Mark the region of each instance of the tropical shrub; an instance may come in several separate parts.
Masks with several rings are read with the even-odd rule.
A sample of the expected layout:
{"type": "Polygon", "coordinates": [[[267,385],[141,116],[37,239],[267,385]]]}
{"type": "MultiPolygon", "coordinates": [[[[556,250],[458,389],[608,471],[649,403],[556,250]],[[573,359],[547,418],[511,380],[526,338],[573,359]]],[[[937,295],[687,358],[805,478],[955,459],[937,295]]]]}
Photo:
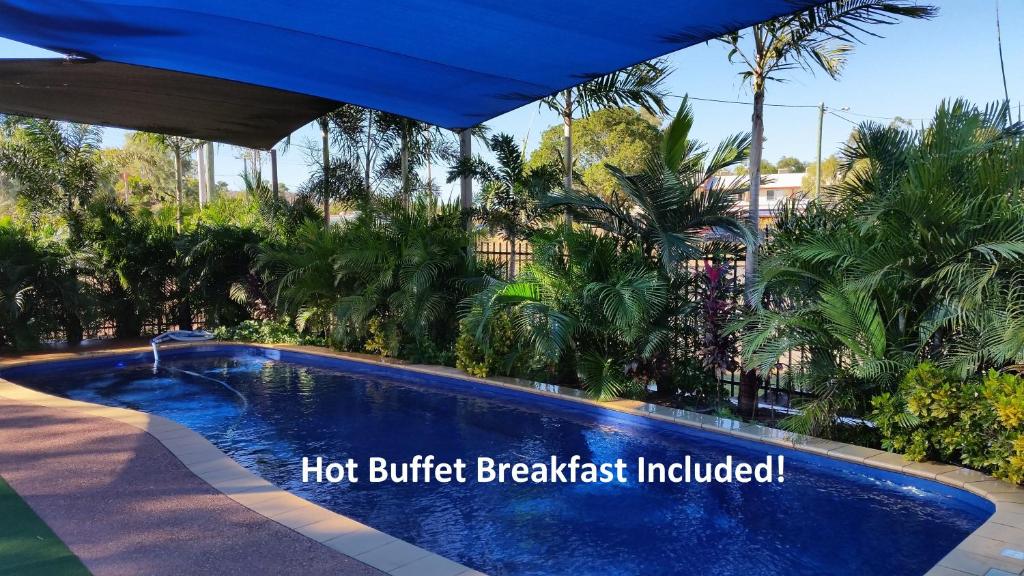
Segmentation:
{"type": "Polygon", "coordinates": [[[378,349],[389,341],[395,342],[403,357],[422,362],[451,363],[458,329],[457,305],[468,293],[466,280],[478,274],[469,252],[475,237],[467,231],[458,204],[440,203],[431,196],[418,196],[407,203],[400,199],[383,198],[363,205],[360,215],[352,222],[345,225],[341,234],[341,249],[333,256],[335,285],[340,296],[333,309],[336,339],[341,342],[367,339],[369,321],[375,318],[378,349]]]}
{"type": "MultiPolygon", "coordinates": [[[[335,324],[332,312],[341,296],[335,285],[334,259],[343,248],[341,227],[335,226],[326,227],[320,222],[310,219],[302,222],[291,236],[281,239],[269,239],[260,246],[254,265],[255,271],[267,280],[269,294],[275,308],[283,315],[294,319],[298,332],[312,334],[327,340],[331,339],[335,324]]],[[[235,289],[236,298],[240,300],[248,298],[249,294],[242,286],[235,289]]]]}
{"type": "Polygon", "coordinates": [[[0,223],[0,347],[7,346],[17,349],[30,348],[39,343],[39,319],[35,314],[45,309],[40,304],[36,288],[41,279],[44,256],[33,241],[9,222],[0,223]]]}
{"type": "Polygon", "coordinates": [[[668,286],[638,250],[622,246],[616,238],[584,232],[561,229],[534,237],[534,260],[512,281],[490,280],[487,286],[464,304],[466,325],[480,341],[487,341],[487,334],[503,313],[508,316],[526,351],[558,369],[558,373],[547,375],[560,382],[579,383],[595,398],[642,395],[646,382],[639,377],[667,347],[668,286]]]}
{"type": "Polygon", "coordinates": [[[1009,122],[1005,106],[977,107],[960,101],[942,104],[928,127],[918,130],[897,126],[861,125],[841,155],[843,179],[811,203],[804,214],[787,213],[780,228],[764,248],[762,272],[756,287],[756,310],[733,328],[741,332],[744,361],[766,374],[790,350],[803,360],[794,375],[800,388],[813,392],[816,398],[803,406],[803,416],[787,422],[791,429],[829,435],[840,413],[864,413],[872,396],[894,390],[908,370],[924,359],[957,370],[961,377],[1022,362],[1024,354],[1020,332],[1024,292],[1014,286],[1019,280],[1024,259],[1024,142],[1024,125],[1009,122]]]}
{"type": "MultiPolygon", "coordinates": [[[[539,228],[543,214],[537,202],[559,185],[560,175],[557,169],[549,165],[528,167],[524,160],[524,156],[513,136],[506,134],[497,134],[490,137],[487,144],[498,160],[497,165],[491,165],[479,157],[460,160],[449,173],[448,182],[454,182],[458,177],[469,176],[481,181],[481,192],[477,204],[477,216],[484,221],[492,233],[500,233],[509,241],[513,248],[529,233],[539,228]]],[[[516,258],[512,256],[509,260],[507,276],[514,277],[516,273],[516,258]]]]}
{"type": "MultiPolygon", "coordinates": [[[[438,202],[431,197],[417,197],[407,203],[400,199],[378,198],[359,204],[359,214],[352,222],[326,227],[314,220],[304,221],[290,237],[263,241],[255,260],[255,270],[266,283],[270,300],[281,313],[293,317],[299,332],[315,334],[344,349],[394,355],[425,362],[452,363],[458,327],[457,305],[468,293],[467,279],[479,275],[469,251],[474,236],[466,230],[458,205],[438,202]]],[[[236,285],[238,299],[243,300],[252,293],[236,285]]]]}
{"type": "Polygon", "coordinates": [[[254,314],[264,317],[270,316],[269,297],[261,278],[252,272],[254,261],[253,255],[263,237],[251,227],[243,227],[230,224],[212,225],[201,224],[178,239],[177,277],[176,281],[181,299],[187,308],[187,315],[201,313],[210,325],[232,325],[247,319],[254,314]],[[239,288],[244,287],[245,299],[236,298],[239,288]]]}
{"type": "Polygon", "coordinates": [[[290,318],[285,317],[273,320],[246,320],[234,326],[220,326],[214,329],[215,338],[223,340],[272,344],[326,345],[326,341],[317,337],[299,333],[295,328],[290,318]]]}
{"type": "Polygon", "coordinates": [[[469,319],[462,320],[459,325],[459,332],[456,342],[456,367],[474,376],[483,377],[491,375],[518,376],[528,376],[539,368],[535,358],[531,358],[519,344],[511,316],[504,312],[499,312],[489,320],[484,328],[479,334],[475,332],[469,319]]]}
{"type": "Polygon", "coordinates": [[[903,453],[912,460],[936,459],[970,466],[1016,483],[1024,483],[1024,377],[990,370],[982,378],[960,379],[954,371],[941,368],[930,362],[924,362],[908,372],[895,392],[885,392],[872,399],[873,411],[872,416],[882,434],[882,446],[889,450],[903,453]]]}
{"type": "Polygon", "coordinates": [[[100,313],[114,321],[116,336],[124,339],[142,336],[144,324],[165,317],[176,298],[175,269],[177,255],[173,223],[163,224],[156,220],[148,210],[134,210],[110,199],[97,201],[89,206],[88,217],[85,221],[85,239],[95,258],[87,273],[98,290],[100,313]]]}
{"type": "Polygon", "coordinates": [[[7,220],[0,222],[0,347],[11,347],[21,350],[33,348],[39,344],[41,338],[51,338],[59,334],[67,334],[70,341],[80,341],[87,325],[93,318],[95,305],[94,290],[79,280],[79,272],[85,264],[84,257],[71,251],[59,239],[39,237],[7,220]]]}
{"type": "MultiPolygon", "coordinates": [[[[745,160],[750,136],[737,134],[710,150],[689,137],[693,122],[692,108],[684,100],[642,173],[629,174],[614,166],[607,167],[618,188],[607,196],[579,190],[564,190],[542,197],[537,207],[540,212],[563,210],[594,231],[560,230],[534,233],[534,262],[510,282],[495,281],[467,306],[469,327],[480,340],[497,312],[510,313],[524,349],[560,369],[561,373],[546,375],[562,383],[580,383],[595,397],[644,394],[651,383],[666,394],[689,391],[704,397],[707,379],[679,369],[684,358],[672,357],[671,350],[690,344],[690,355],[697,356],[705,344],[696,344],[695,302],[691,299],[695,281],[687,271],[687,261],[705,256],[709,233],[749,241],[752,235],[742,221],[737,202],[742,191],[714,175],[745,160]]],[[[712,296],[713,322],[722,322],[728,315],[725,292],[717,288],[712,296]]],[[[730,336],[722,336],[719,340],[723,354],[730,336]]]]}

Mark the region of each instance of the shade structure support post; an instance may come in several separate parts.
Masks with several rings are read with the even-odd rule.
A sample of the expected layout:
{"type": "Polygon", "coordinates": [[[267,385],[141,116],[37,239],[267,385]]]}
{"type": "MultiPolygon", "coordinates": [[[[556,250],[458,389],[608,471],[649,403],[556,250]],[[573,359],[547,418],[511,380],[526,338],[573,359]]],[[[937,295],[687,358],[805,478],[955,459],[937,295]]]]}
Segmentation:
{"type": "Polygon", "coordinates": [[[200,208],[204,207],[208,201],[207,182],[205,176],[206,173],[205,168],[206,160],[204,147],[201,147],[196,151],[198,160],[198,175],[197,173],[199,203],[200,208]]]}
{"type": "Polygon", "coordinates": [[[213,142],[207,142],[202,150],[206,154],[205,167],[206,172],[204,176],[206,180],[207,200],[212,202],[213,198],[213,194],[216,189],[215,170],[215,151],[213,142]]]}
{"type": "Polygon", "coordinates": [[[279,192],[278,169],[277,150],[275,149],[270,149],[271,171],[271,180],[273,196],[275,202],[280,199],[279,192]]]}

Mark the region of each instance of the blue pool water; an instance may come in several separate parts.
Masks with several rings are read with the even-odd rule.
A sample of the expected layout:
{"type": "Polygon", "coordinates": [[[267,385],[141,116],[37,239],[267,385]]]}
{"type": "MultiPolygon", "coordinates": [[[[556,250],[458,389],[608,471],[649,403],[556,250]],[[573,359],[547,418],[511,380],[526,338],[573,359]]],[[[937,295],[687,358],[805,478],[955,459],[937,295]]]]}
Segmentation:
{"type": "Polygon", "coordinates": [[[164,350],[157,372],[146,355],[36,365],[6,370],[0,376],[36,389],[84,401],[132,408],[168,417],[194,429],[246,467],[275,484],[333,510],[489,574],[654,576],[665,574],[738,575],[921,575],[993,513],[991,505],[980,498],[931,482],[590,407],[462,381],[301,354],[212,345],[187,351],[164,350]],[[757,484],[392,484],[302,484],[301,456],[364,462],[374,455],[401,462],[419,454],[433,454],[441,461],[489,456],[499,461],[546,461],[553,454],[566,459],[575,454],[596,462],[649,460],[674,463],[689,454],[695,461],[718,462],[728,453],[738,460],[760,462],[769,454],[785,454],[785,483],[757,484]]]}

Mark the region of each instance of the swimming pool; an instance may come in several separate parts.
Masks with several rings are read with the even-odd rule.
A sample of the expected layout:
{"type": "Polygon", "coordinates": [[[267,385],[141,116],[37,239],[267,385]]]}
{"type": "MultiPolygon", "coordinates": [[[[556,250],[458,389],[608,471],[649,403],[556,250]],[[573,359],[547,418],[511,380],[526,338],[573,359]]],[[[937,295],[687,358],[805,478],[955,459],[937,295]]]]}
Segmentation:
{"type": "Polygon", "coordinates": [[[162,351],[161,368],[154,373],[150,356],[132,355],[32,365],[4,370],[0,376],[35,389],[80,400],[137,409],[168,417],[192,428],[249,469],[286,490],[410,542],[490,574],[598,575],[737,574],[922,574],[992,514],[992,505],[981,498],[932,482],[575,403],[453,379],[301,353],[232,346],[205,346],[162,351]],[[318,485],[301,483],[301,457],[367,460],[375,455],[402,462],[418,454],[433,454],[440,460],[486,456],[502,461],[540,461],[577,454],[596,462],[643,457],[651,461],[722,460],[725,454],[751,462],[763,461],[767,454],[786,455],[785,483],[762,484],[356,484],[318,485]]]}

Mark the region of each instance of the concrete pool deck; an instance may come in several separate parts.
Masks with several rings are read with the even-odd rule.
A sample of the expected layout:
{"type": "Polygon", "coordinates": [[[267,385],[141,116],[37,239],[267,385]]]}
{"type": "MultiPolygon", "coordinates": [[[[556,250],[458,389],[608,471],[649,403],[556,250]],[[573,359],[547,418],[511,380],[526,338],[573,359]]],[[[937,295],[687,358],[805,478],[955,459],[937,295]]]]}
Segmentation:
{"type": "Polygon", "coordinates": [[[0,397],[0,473],[94,575],[176,575],[192,573],[234,575],[299,573],[325,575],[380,576],[384,573],[307,538],[240,505],[199,479],[159,442],[143,430],[109,419],[74,410],[37,405],[0,397]]]}
{"type": "MultiPolygon", "coordinates": [[[[356,570],[374,567],[381,571],[347,572],[335,568],[334,574],[390,574],[394,576],[479,576],[478,572],[329,511],[279,489],[248,472],[193,431],[166,419],[129,410],[95,405],[36,392],[0,379],[0,474],[8,476],[8,452],[18,452],[11,460],[17,465],[49,457],[45,439],[33,441],[32,436],[45,436],[23,419],[6,416],[34,406],[56,411],[63,418],[113,420],[137,431],[119,432],[135,438],[138,455],[162,450],[190,475],[217,493],[261,517],[263,522],[292,530],[298,549],[320,541],[346,562],[353,562],[356,570]],[[11,444],[7,439],[13,427],[29,444],[11,444]]],[[[996,513],[930,570],[928,576],[1000,576],[1024,574],[1024,488],[1003,482],[979,472],[945,464],[908,462],[898,455],[867,448],[803,436],[776,429],[636,401],[620,400],[599,403],[585,398],[579,390],[505,378],[474,378],[451,368],[391,362],[404,370],[455,378],[551,396],[755,441],[807,452],[936,481],[976,494],[994,503],[996,513]]],[[[148,346],[40,354],[0,360],[0,368],[30,363],[149,351],[148,346]]],[[[246,346],[286,350],[376,364],[381,362],[367,356],[340,353],[308,346],[240,344],[246,346]]],[[[74,484],[55,485],[48,496],[72,499],[74,484]]],[[[63,443],[54,441],[61,451],[76,453],[83,449],[79,438],[63,443]]],[[[8,477],[15,489],[40,513],[32,497],[8,477]]],[[[149,495],[153,506],[165,494],[153,489],[149,495]]],[[[64,534],[41,512],[40,516],[64,539],[64,534]]],[[[241,560],[248,566],[255,558],[250,553],[241,560]]],[[[250,568],[237,571],[248,575],[261,573],[250,568]]],[[[145,517],[150,510],[128,511],[145,517]]],[[[72,541],[65,540],[74,552],[81,556],[72,541]]],[[[119,493],[110,493],[112,501],[124,496],[119,493]]],[[[186,347],[190,344],[178,344],[166,347],[186,347]]],[[[123,551],[111,550],[112,558],[123,551]]]]}

